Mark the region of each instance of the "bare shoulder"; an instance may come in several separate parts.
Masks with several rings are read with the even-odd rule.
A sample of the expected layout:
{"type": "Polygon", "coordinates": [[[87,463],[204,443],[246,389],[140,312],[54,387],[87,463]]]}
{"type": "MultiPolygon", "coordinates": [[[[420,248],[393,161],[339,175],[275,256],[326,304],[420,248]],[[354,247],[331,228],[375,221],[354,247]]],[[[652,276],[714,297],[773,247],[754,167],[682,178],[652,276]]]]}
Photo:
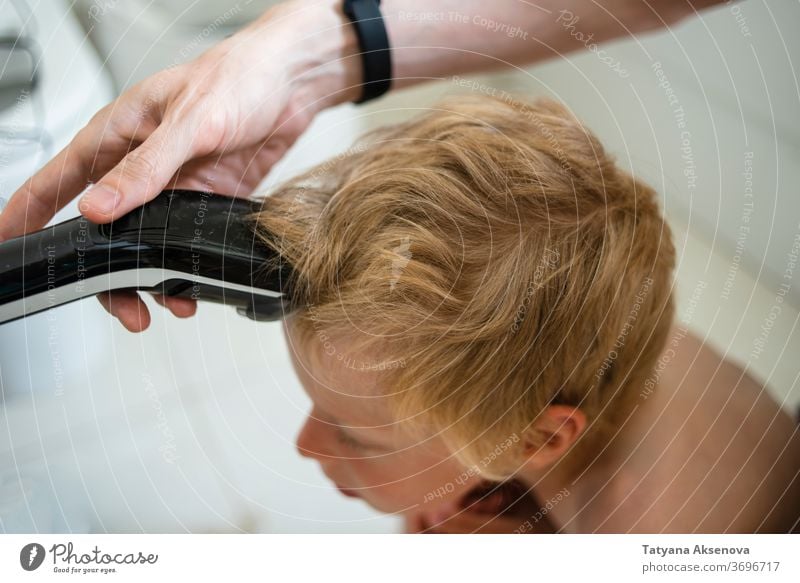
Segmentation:
{"type": "Polygon", "coordinates": [[[641,407],[641,412],[618,461],[619,465],[610,475],[597,504],[586,516],[590,532],[788,532],[797,526],[800,515],[800,429],[795,421],[741,365],[722,356],[695,336],[688,333],[673,354],[670,366],[660,380],[659,393],[641,407]]]}

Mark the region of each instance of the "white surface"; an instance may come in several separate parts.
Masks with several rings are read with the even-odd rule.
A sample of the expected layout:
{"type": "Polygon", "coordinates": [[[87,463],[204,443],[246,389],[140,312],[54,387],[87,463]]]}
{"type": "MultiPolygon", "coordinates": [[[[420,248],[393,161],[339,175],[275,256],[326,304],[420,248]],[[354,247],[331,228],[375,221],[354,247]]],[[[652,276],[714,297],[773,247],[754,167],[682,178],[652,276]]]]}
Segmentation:
{"type": "MultiPolygon", "coordinates": [[[[516,75],[507,82],[510,88],[537,94],[548,93],[567,103],[601,138],[604,145],[618,156],[620,164],[634,171],[664,194],[668,215],[681,217],[694,233],[707,239],[712,254],[733,258],[742,225],[750,228],[742,240],[741,262],[764,285],[775,288],[782,282],[793,240],[800,234],[800,163],[800,38],[794,31],[800,20],[800,3],[749,1],[721,5],[667,31],[607,45],[608,54],[621,61],[631,76],[622,80],[593,54],[584,50],[530,69],[530,75],[516,75]],[[745,224],[745,154],[752,151],[753,210],[745,224]],[[695,189],[684,174],[689,162],[683,158],[682,132],[687,130],[697,179],[695,189]],[[651,64],[658,61],[679,103],[671,106],[651,64]],[[750,36],[745,36],[732,10],[738,9],[744,17],[750,36]],[[685,128],[680,128],[674,110],[683,107],[685,128]]],[[[795,275],[789,294],[795,307],[800,306],[800,274],[795,275]]]]}
{"type": "Polygon", "coordinates": [[[216,0],[76,0],[75,9],[90,39],[97,47],[119,90],[132,86],[137,82],[169,66],[189,60],[232,33],[245,23],[260,14],[278,0],[242,0],[235,2],[220,2],[216,0]]]}
{"type": "Polygon", "coordinates": [[[44,489],[54,500],[52,506],[66,509],[50,515],[44,524],[89,524],[91,530],[132,532],[237,531],[294,532],[393,531],[397,522],[369,510],[361,501],[343,498],[319,471],[316,462],[300,457],[292,444],[310,406],[291,369],[279,324],[252,322],[224,306],[201,304],[196,318],[183,320],[166,317],[161,308],[148,299],[155,318],[146,334],[131,335],[110,319],[112,360],[69,385],[60,399],[17,399],[7,404],[0,426],[0,435],[12,437],[9,443],[0,438],[0,467],[5,469],[6,490],[13,489],[15,467],[33,468],[54,484],[44,489]]]}
{"type": "MultiPolygon", "coordinates": [[[[35,35],[44,57],[40,66],[40,87],[32,99],[0,113],[0,126],[13,133],[21,133],[40,125],[50,137],[53,149],[46,151],[29,143],[16,140],[2,141],[0,160],[0,196],[8,197],[40,166],[65,145],[96,111],[113,98],[110,80],[90,45],[86,44],[82,29],[69,10],[69,4],[63,0],[29,1],[37,22],[26,29],[35,35]],[[45,118],[37,117],[33,104],[42,99],[45,118]]],[[[92,341],[99,347],[107,346],[106,338],[97,328],[105,320],[104,314],[72,304],[46,319],[13,322],[0,327],[0,382],[6,398],[13,393],[25,394],[33,390],[50,394],[60,392],[63,378],[79,375],[88,367],[93,367],[109,356],[108,351],[98,348],[88,353],[81,348],[92,341]]],[[[9,0],[0,0],[0,19],[19,24],[19,20],[9,0]]],[[[77,215],[77,203],[73,201],[53,217],[52,224],[77,215]]]]}

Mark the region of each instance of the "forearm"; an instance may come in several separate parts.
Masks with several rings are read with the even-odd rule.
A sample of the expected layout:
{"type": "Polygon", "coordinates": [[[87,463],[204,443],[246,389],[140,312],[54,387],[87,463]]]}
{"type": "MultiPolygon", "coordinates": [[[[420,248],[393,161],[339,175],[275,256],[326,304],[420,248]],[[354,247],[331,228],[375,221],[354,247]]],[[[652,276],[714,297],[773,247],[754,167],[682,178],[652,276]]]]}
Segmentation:
{"type": "Polygon", "coordinates": [[[608,0],[600,2],[603,6],[589,0],[492,0],[383,0],[381,7],[390,37],[395,79],[393,87],[408,86],[425,80],[460,74],[526,65],[586,47],[586,39],[591,35],[591,42],[599,43],[671,25],[698,10],[722,0],[694,0],[690,4],[684,0],[608,0]]]}
{"type": "MultiPolygon", "coordinates": [[[[592,43],[600,43],[668,26],[722,0],[607,0],[600,6],[587,0],[492,0],[382,0],[381,7],[392,49],[393,89],[448,76],[525,65],[571,52],[592,43]]],[[[274,8],[251,27],[254,32],[278,28],[287,31],[292,73],[304,79],[303,87],[315,95],[319,109],[357,99],[361,92],[360,85],[363,75],[355,30],[342,11],[343,0],[291,0],[274,8]],[[276,19],[284,19],[284,23],[276,25],[276,19]]]]}

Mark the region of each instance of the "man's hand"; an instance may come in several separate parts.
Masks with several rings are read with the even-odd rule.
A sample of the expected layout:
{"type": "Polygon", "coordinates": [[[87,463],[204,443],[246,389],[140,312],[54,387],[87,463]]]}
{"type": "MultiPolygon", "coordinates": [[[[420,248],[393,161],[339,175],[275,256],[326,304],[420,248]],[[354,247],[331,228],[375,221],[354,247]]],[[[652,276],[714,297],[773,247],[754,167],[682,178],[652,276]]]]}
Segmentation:
{"type": "MultiPolygon", "coordinates": [[[[357,47],[352,27],[331,1],[316,4],[314,10],[304,3],[287,2],[266,12],[264,16],[191,62],[170,68],[141,82],[99,111],[62,151],[14,193],[0,217],[0,241],[43,228],[58,211],[93,183],[78,203],[81,214],[94,223],[106,223],[153,199],[165,188],[197,189],[233,196],[249,196],[270,169],[305,130],[317,112],[336,103],[355,99],[359,91],[360,61],[348,57],[357,47]],[[297,31],[310,31],[305,39],[297,31]]],[[[130,331],[141,331],[149,327],[149,312],[135,290],[98,294],[101,304],[130,331]]],[[[156,300],[181,318],[193,315],[197,301],[155,295],[156,300]]]]}

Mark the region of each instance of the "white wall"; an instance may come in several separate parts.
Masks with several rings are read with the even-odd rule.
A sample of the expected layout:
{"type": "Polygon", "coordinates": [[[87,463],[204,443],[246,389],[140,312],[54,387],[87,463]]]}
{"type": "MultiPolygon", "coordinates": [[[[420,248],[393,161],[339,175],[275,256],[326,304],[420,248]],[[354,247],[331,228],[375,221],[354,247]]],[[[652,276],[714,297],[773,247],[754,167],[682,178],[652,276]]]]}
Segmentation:
{"type": "MultiPolygon", "coordinates": [[[[79,385],[91,375],[90,371],[110,358],[112,351],[105,328],[107,316],[93,300],[66,306],[56,312],[0,326],[0,402],[2,406],[0,437],[0,531],[24,529],[34,521],[46,528],[59,528],[61,517],[50,508],[56,495],[47,476],[48,467],[39,449],[16,448],[23,442],[27,443],[37,435],[36,424],[21,425],[18,431],[8,431],[9,426],[36,413],[39,403],[58,404],[71,385],[79,385]]],[[[4,133],[0,145],[0,196],[9,197],[35,169],[65,145],[94,112],[113,98],[111,82],[95,53],[85,43],[83,30],[69,11],[68,3],[58,0],[30,3],[35,18],[19,17],[11,2],[0,2],[0,25],[6,33],[19,31],[25,23],[25,31],[34,37],[45,56],[39,66],[39,86],[29,97],[0,112],[0,129],[4,133]],[[41,140],[19,139],[30,133],[43,135],[41,140]]],[[[72,203],[56,215],[53,222],[59,222],[77,214],[76,203],[72,203]]],[[[41,421],[47,426],[55,421],[52,416],[44,416],[41,421]]]]}

